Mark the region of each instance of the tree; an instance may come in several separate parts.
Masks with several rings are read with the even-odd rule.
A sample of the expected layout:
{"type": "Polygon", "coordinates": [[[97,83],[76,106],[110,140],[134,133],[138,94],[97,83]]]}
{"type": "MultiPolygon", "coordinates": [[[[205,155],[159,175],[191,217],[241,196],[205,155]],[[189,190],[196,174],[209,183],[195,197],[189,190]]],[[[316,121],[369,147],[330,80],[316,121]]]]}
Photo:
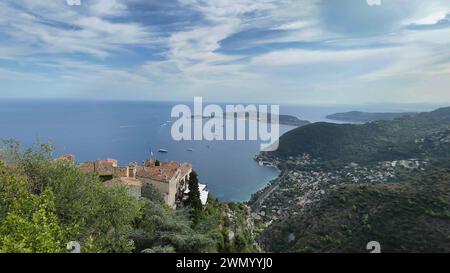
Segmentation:
{"type": "Polygon", "coordinates": [[[188,187],[189,190],[188,197],[185,204],[195,210],[202,210],[202,204],[200,198],[199,184],[198,177],[197,173],[194,171],[190,174],[190,177],[188,187]]]}
{"type": "MultiPolygon", "coordinates": [[[[25,190],[35,195],[40,195],[50,188],[54,195],[55,213],[62,228],[74,230],[69,241],[79,241],[83,252],[131,252],[134,247],[130,237],[135,219],[140,216],[142,203],[128,194],[126,188],[118,186],[106,188],[95,174],[85,173],[72,161],[53,161],[50,146],[39,145],[37,149],[20,150],[20,146],[9,146],[4,154],[14,156],[8,156],[8,161],[16,173],[21,173],[25,178],[25,190]]],[[[5,213],[2,205],[0,213],[5,213]]]]}
{"type": "Polygon", "coordinates": [[[157,203],[161,203],[161,205],[164,201],[163,195],[152,185],[150,184],[148,184],[143,187],[141,192],[141,196],[147,199],[157,203]]]}
{"type": "Polygon", "coordinates": [[[197,174],[194,170],[190,175],[190,177],[188,187],[189,190],[188,197],[185,203],[186,206],[192,209],[192,213],[191,213],[194,223],[194,224],[198,224],[200,221],[202,216],[203,210],[203,206],[200,199],[199,183],[197,174]]]}
{"type": "MultiPolygon", "coordinates": [[[[0,149],[0,159],[5,160],[7,165],[0,162],[0,252],[66,252],[66,244],[71,241],[80,241],[82,252],[129,252],[133,251],[150,253],[173,252],[190,253],[228,251],[235,249],[225,243],[224,230],[230,213],[226,204],[209,200],[209,206],[203,209],[200,199],[197,173],[192,174],[189,183],[190,195],[186,203],[187,208],[174,210],[165,204],[161,194],[157,189],[150,185],[143,188],[141,200],[129,195],[126,188],[121,186],[105,187],[97,175],[84,172],[72,161],[54,161],[51,155],[52,148],[48,145],[37,145],[35,149],[21,150],[17,142],[10,142],[6,150],[0,149]]],[[[244,248],[245,240],[240,240],[239,247],[244,248]]],[[[234,230],[242,229],[241,225],[234,230]]]]}
{"type": "Polygon", "coordinates": [[[143,194],[143,200],[144,204],[142,217],[137,220],[136,227],[133,233],[133,237],[136,247],[136,251],[148,253],[187,252],[206,252],[214,250],[214,241],[207,234],[198,232],[192,228],[192,222],[190,218],[189,211],[182,209],[174,210],[166,205],[163,200],[155,197],[151,186],[145,190],[146,194],[143,194]]]}
{"type": "Polygon", "coordinates": [[[55,197],[51,189],[48,189],[40,195],[32,194],[28,191],[28,187],[26,179],[15,175],[0,162],[0,203],[2,210],[0,217],[0,253],[54,253],[65,252],[65,246],[73,232],[70,228],[65,228],[60,225],[59,220],[56,214],[55,197]]]}
{"type": "Polygon", "coordinates": [[[191,212],[192,220],[194,221],[194,225],[197,225],[200,221],[202,217],[203,211],[203,207],[202,203],[200,199],[200,191],[198,183],[198,176],[197,174],[194,170],[190,175],[188,185],[189,190],[188,197],[185,202],[185,206],[191,208],[191,212]]]}

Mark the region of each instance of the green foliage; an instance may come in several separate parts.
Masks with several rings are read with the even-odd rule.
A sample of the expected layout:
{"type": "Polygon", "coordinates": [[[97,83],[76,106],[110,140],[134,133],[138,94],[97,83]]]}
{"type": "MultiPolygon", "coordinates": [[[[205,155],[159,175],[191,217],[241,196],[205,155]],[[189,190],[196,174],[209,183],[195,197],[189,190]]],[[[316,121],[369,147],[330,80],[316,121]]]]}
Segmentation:
{"type": "Polygon", "coordinates": [[[164,200],[163,195],[153,186],[149,184],[143,187],[141,192],[141,196],[155,203],[163,204],[164,200]]]}
{"type": "Polygon", "coordinates": [[[39,144],[33,149],[22,150],[17,142],[9,141],[0,154],[0,159],[7,163],[7,168],[0,160],[0,252],[66,252],[66,244],[71,241],[79,241],[83,252],[134,252],[157,253],[186,252],[248,252],[254,250],[254,243],[247,209],[239,204],[223,204],[211,198],[207,207],[203,208],[199,198],[198,179],[195,173],[191,176],[191,194],[188,208],[175,210],[166,206],[160,192],[151,185],[143,187],[141,201],[130,196],[125,188],[120,186],[106,187],[97,175],[83,172],[73,161],[56,161],[51,158],[52,146],[39,144]],[[235,234],[234,238],[230,238],[230,234],[235,234]]]}
{"type": "Polygon", "coordinates": [[[136,251],[140,251],[148,253],[159,252],[172,252],[172,250],[178,252],[205,252],[209,250],[214,242],[207,236],[197,232],[192,228],[193,224],[189,216],[189,211],[183,210],[173,210],[165,205],[159,193],[149,185],[145,191],[143,196],[144,204],[142,217],[137,222],[136,229],[133,233],[133,238],[136,245],[136,251]]]}
{"type": "Polygon", "coordinates": [[[22,177],[15,177],[0,161],[0,199],[2,212],[0,220],[0,253],[56,253],[65,251],[65,246],[69,237],[74,232],[69,228],[62,228],[55,212],[55,197],[51,189],[48,189],[40,195],[31,194],[28,190],[26,180],[22,177]]]}
{"type": "Polygon", "coordinates": [[[73,230],[72,236],[69,241],[79,241],[82,246],[82,251],[89,252],[129,252],[133,250],[133,242],[129,237],[135,218],[139,216],[141,204],[138,200],[130,196],[125,188],[119,187],[105,188],[99,178],[92,174],[84,173],[71,161],[52,161],[51,156],[51,149],[46,145],[39,145],[37,150],[29,149],[21,152],[19,145],[10,145],[3,154],[14,169],[15,173],[20,174],[26,178],[26,189],[31,194],[40,196],[49,189],[54,193],[55,212],[62,228],[73,230]]]}
{"type": "Polygon", "coordinates": [[[196,229],[202,234],[206,234],[214,240],[215,244],[215,248],[217,252],[234,253],[242,253],[257,252],[256,245],[254,240],[253,227],[250,221],[250,211],[248,207],[239,203],[230,203],[226,204],[210,198],[202,216],[200,223],[196,225],[196,229]]]}
{"type": "Polygon", "coordinates": [[[176,253],[175,249],[173,247],[169,246],[161,247],[163,246],[156,246],[156,247],[148,249],[143,250],[142,253],[147,253],[151,254],[156,253],[176,253]]]}
{"type": "Polygon", "coordinates": [[[202,205],[200,199],[199,183],[197,174],[194,170],[190,175],[190,177],[188,187],[189,190],[188,197],[185,204],[195,209],[202,209],[202,205]]]}
{"type": "Polygon", "coordinates": [[[102,252],[131,252],[134,248],[133,242],[130,238],[133,230],[133,225],[136,218],[140,216],[142,204],[132,196],[128,194],[127,189],[123,187],[116,186],[111,188],[106,188],[102,187],[102,192],[97,196],[100,206],[96,208],[96,214],[99,220],[97,222],[92,221],[91,229],[94,228],[92,235],[89,235],[98,239],[94,242],[101,247],[102,252]]]}
{"type": "Polygon", "coordinates": [[[242,205],[231,204],[227,205],[210,198],[206,207],[199,215],[198,222],[194,222],[192,218],[192,209],[179,209],[175,211],[164,204],[159,193],[152,186],[148,185],[143,192],[143,199],[145,204],[143,208],[143,216],[137,221],[136,228],[133,234],[137,252],[153,253],[180,252],[250,252],[255,251],[255,244],[251,228],[248,224],[249,214],[249,210],[242,205]],[[229,230],[233,230],[236,235],[235,239],[230,241],[227,239],[229,230]]]}
{"type": "Polygon", "coordinates": [[[188,187],[189,191],[187,200],[185,202],[185,206],[191,208],[192,217],[194,221],[194,223],[198,223],[200,220],[202,216],[203,208],[200,198],[199,184],[198,177],[197,173],[194,171],[190,174],[190,177],[188,187]]]}

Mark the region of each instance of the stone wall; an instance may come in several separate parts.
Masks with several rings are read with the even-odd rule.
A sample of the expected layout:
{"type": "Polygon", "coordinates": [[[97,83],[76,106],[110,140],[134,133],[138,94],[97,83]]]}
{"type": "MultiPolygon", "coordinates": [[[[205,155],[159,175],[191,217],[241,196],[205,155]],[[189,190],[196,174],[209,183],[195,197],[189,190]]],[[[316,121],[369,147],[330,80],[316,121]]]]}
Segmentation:
{"type": "Polygon", "coordinates": [[[112,174],[116,177],[129,177],[129,167],[118,167],[113,169],[114,174],[112,174]]]}
{"type": "Polygon", "coordinates": [[[99,174],[97,175],[104,176],[113,176],[114,174],[114,168],[115,170],[113,163],[105,161],[99,161],[95,162],[95,172],[99,174]]]}
{"type": "Polygon", "coordinates": [[[147,178],[142,178],[138,177],[137,179],[143,182],[143,186],[147,185],[151,185],[155,187],[162,195],[166,204],[171,207],[174,207],[175,203],[175,191],[170,187],[170,183],[155,180],[147,178]]]}
{"type": "Polygon", "coordinates": [[[85,162],[87,163],[83,163],[80,165],[80,169],[86,172],[95,172],[95,166],[94,162],[85,162]]]}

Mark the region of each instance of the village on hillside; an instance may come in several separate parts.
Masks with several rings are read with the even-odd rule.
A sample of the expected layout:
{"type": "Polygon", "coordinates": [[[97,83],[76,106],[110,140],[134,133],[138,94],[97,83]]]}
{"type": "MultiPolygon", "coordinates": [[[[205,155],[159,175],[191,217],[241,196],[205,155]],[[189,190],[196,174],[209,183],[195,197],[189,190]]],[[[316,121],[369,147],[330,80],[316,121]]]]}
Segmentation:
{"type": "Polygon", "coordinates": [[[253,209],[252,217],[258,223],[262,223],[266,226],[270,226],[275,221],[284,217],[288,216],[291,211],[296,215],[312,204],[318,203],[325,194],[333,189],[337,189],[339,185],[346,182],[359,183],[378,183],[394,181],[400,177],[405,173],[410,173],[416,171],[424,171],[431,163],[425,160],[412,159],[385,161],[370,165],[363,165],[352,162],[342,167],[331,170],[324,169],[319,160],[314,158],[310,155],[306,153],[295,157],[293,156],[286,158],[271,157],[266,154],[260,154],[254,159],[259,163],[269,164],[282,170],[281,175],[264,188],[252,196],[251,202],[253,209]]]}
{"type": "MultiPolygon", "coordinates": [[[[161,162],[157,160],[144,160],[141,166],[136,162],[131,162],[126,166],[120,167],[116,159],[105,159],[82,163],[81,162],[80,167],[83,171],[92,172],[96,174],[105,180],[105,186],[122,185],[126,187],[131,195],[137,198],[141,197],[143,187],[147,185],[152,185],[160,192],[163,197],[166,204],[170,207],[175,209],[181,206],[183,201],[186,199],[189,192],[189,182],[190,176],[193,170],[191,164],[187,163],[178,163],[173,161],[167,162],[161,162]]],[[[200,199],[204,207],[207,203],[209,193],[205,184],[199,184],[200,199]]],[[[64,155],[57,160],[71,160],[75,161],[75,155],[64,155]]]]}

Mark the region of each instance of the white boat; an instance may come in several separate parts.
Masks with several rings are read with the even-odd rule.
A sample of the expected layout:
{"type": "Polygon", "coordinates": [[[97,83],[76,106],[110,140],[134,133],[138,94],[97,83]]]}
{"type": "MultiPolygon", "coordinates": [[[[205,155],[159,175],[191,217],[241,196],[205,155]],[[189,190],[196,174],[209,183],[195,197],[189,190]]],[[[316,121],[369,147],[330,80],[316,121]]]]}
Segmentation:
{"type": "Polygon", "coordinates": [[[271,162],[263,161],[262,164],[264,166],[270,167],[274,167],[274,166],[271,162]]]}
{"type": "Polygon", "coordinates": [[[168,153],[169,151],[165,149],[159,149],[158,152],[161,153],[168,153]]]}
{"type": "Polygon", "coordinates": [[[195,150],[192,148],[189,148],[186,150],[191,152],[195,150]]]}

